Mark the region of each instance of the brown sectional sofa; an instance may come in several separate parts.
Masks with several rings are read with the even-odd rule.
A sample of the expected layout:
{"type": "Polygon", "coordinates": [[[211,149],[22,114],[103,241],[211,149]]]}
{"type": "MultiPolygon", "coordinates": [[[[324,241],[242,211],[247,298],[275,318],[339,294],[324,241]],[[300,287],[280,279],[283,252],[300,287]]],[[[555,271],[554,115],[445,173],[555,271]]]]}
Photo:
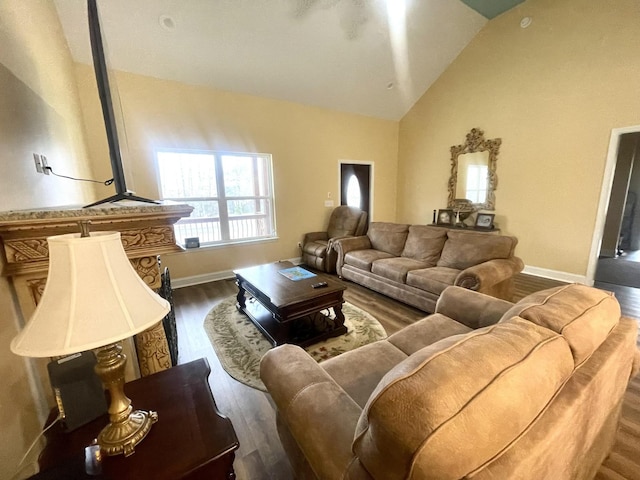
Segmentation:
{"type": "Polygon", "coordinates": [[[261,377],[276,405],[278,432],[298,479],[438,479],[528,479],[579,480],[592,478],[614,443],[623,397],[630,378],[637,373],[640,358],[636,343],[638,325],[634,319],[621,318],[619,304],[610,293],[577,284],[537,292],[514,304],[458,287],[448,287],[438,301],[436,312],[389,337],[317,364],[302,348],[288,344],[271,350],[261,360],[261,377]]]}
{"type": "Polygon", "coordinates": [[[372,222],[366,235],[336,240],[333,246],[337,253],[336,271],[339,276],[428,312],[432,312],[441,293],[448,286],[459,286],[507,300],[511,299],[513,287],[513,276],[523,270],[524,264],[514,253],[517,242],[516,237],[473,231],[455,230],[423,225],[412,225],[383,222],[372,222]]]}

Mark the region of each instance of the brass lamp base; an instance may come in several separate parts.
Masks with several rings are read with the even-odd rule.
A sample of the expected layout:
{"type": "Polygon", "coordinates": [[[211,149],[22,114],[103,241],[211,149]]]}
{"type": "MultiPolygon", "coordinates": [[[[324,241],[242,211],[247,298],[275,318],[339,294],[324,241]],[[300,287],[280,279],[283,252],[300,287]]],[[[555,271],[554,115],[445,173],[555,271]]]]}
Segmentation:
{"type": "Polygon", "coordinates": [[[135,446],[142,441],[150,430],[152,425],[159,419],[156,411],[148,411],[136,410],[130,414],[125,421],[117,423],[109,423],[99,434],[97,440],[99,446],[102,453],[108,455],[115,455],[124,454],[125,457],[134,453],[135,446]]]}
{"type": "Polygon", "coordinates": [[[121,455],[128,456],[134,453],[135,446],[141,442],[149,432],[152,425],[158,421],[158,414],[154,411],[133,410],[130,399],[124,393],[124,376],[126,357],[122,352],[121,344],[112,344],[97,350],[97,361],[95,370],[105,386],[110,391],[111,403],[109,407],[110,422],[99,434],[97,440],[101,453],[108,455],[121,455]]]}

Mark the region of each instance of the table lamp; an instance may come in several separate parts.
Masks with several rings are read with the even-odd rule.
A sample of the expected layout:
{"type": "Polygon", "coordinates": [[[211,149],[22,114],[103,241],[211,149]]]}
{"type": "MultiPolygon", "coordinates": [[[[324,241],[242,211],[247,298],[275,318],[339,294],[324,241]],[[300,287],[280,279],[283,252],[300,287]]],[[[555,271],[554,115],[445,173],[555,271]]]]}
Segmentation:
{"type": "Polygon", "coordinates": [[[126,359],[119,342],[157,324],[170,310],[169,303],[152,291],[137,274],[127,257],[118,232],[88,232],[88,222],[81,222],[81,233],[49,237],[49,273],[42,297],[26,326],[11,342],[11,350],[18,355],[33,357],[55,357],[96,349],[97,362],[95,370],[110,394],[111,402],[108,410],[110,422],[100,433],[97,439],[101,452],[107,455],[131,455],[138,443],[142,441],[158,418],[154,411],[133,410],[130,399],[124,394],[124,374],[126,359]]]}

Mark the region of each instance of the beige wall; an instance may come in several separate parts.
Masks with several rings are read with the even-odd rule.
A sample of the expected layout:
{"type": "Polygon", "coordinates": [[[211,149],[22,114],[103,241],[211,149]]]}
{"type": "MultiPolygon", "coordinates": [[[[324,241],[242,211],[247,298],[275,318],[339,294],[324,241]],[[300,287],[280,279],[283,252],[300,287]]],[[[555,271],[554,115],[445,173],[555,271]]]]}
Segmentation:
{"type": "MultiPolygon", "coordinates": [[[[0,210],[40,208],[72,204],[82,204],[94,198],[92,186],[36,173],[32,156],[34,152],[44,154],[56,172],[85,178],[91,175],[84,144],[83,127],[71,58],[52,2],[37,0],[1,0],[0,5],[0,163],[2,170],[0,177],[0,210]]],[[[50,388],[46,379],[41,374],[45,360],[22,359],[9,351],[9,343],[19,330],[22,322],[17,309],[13,289],[8,279],[0,276],[0,376],[3,381],[0,398],[0,478],[13,478],[20,459],[39,434],[49,408],[44,399],[50,388]]],[[[27,466],[18,478],[34,472],[38,451],[37,447],[25,462],[27,466]]]]}
{"type": "Polygon", "coordinates": [[[613,128],[640,124],[640,27],[640,11],[637,0],[611,0],[595,2],[591,0],[529,0],[488,23],[400,123],[398,189],[398,220],[408,222],[430,222],[432,209],[445,207],[450,166],[449,146],[464,143],[465,135],[473,126],[483,129],[488,138],[503,138],[497,169],[499,184],[496,193],[496,221],[502,230],[519,238],[518,253],[529,266],[577,275],[586,275],[610,135],[613,128]],[[522,16],[532,16],[533,24],[522,30],[519,24],[522,16]]]}
{"type": "Polygon", "coordinates": [[[3,0],[0,5],[0,79],[2,86],[0,97],[0,130],[3,140],[0,144],[0,160],[3,170],[0,180],[0,210],[25,209],[84,203],[94,195],[92,185],[36,173],[32,153],[46,154],[49,164],[57,173],[84,178],[91,178],[84,141],[84,132],[71,57],[53,3],[36,0],[3,0]]]}
{"type": "MultiPolygon", "coordinates": [[[[339,160],[370,161],[374,163],[374,220],[395,221],[397,139],[398,123],[348,114],[286,102],[220,91],[120,72],[117,77],[117,86],[122,103],[129,148],[125,161],[131,168],[133,183],[127,185],[139,195],[149,198],[159,198],[154,151],[161,148],[199,149],[270,153],[273,157],[275,195],[278,241],[219,248],[206,248],[163,257],[163,264],[169,266],[175,279],[231,270],[238,267],[301,256],[296,245],[305,232],[321,230],[326,224],[331,209],[323,206],[329,191],[338,205],[339,160]]],[[[97,98],[90,80],[93,74],[88,66],[77,65],[77,75],[88,132],[97,132],[100,119],[97,98]]],[[[94,170],[104,176],[109,172],[106,144],[89,137],[92,158],[97,160],[94,170]]]]}

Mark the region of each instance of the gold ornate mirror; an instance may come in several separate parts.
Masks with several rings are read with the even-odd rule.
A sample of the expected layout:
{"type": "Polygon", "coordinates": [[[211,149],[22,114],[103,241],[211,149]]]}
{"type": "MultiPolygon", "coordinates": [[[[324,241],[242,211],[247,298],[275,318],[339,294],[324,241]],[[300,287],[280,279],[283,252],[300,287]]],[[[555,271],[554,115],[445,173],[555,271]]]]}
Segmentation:
{"type": "Polygon", "coordinates": [[[466,136],[466,143],[451,147],[451,174],[448,185],[448,208],[454,208],[456,199],[469,199],[476,209],[495,210],[495,190],[497,186],[497,178],[496,169],[497,157],[501,143],[500,138],[486,140],[484,136],[484,131],[474,128],[466,136]]]}

